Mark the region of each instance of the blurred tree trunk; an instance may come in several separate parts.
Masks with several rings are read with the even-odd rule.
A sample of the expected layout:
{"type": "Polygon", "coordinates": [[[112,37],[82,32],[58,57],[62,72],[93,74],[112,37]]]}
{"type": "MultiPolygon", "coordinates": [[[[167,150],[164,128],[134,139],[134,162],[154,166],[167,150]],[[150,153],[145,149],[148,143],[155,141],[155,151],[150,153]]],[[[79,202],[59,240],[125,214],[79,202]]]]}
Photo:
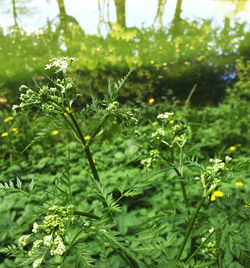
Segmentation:
{"type": "Polygon", "coordinates": [[[17,16],[16,5],[16,1],[14,0],[12,0],[13,11],[13,15],[15,26],[15,27],[19,28],[17,21],[17,16]]]}
{"type": "Polygon", "coordinates": [[[116,8],[116,13],[117,21],[117,25],[118,23],[121,27],[126,28],[126,24],[125,9],[125,4],[126,0],[114,0],[116,8]]]}
{"type": "Polygon", "coordinates": [[[182,23],[185,21],[181,19],[181,12],[182,0],[177,0],[175,11],[174,18],[173,18],[171,26],[170,31],[172,35],[172,40],[173,40],[177,37],[182,35],[183,31],[182,23]]]}
{"type": "Polygon", "coordinates": [[[181,19],[180,18],[180,15],[182,10],[181,9],[182,4],[182,0],[177,0],[177,1],[174,17],[174,21],[177,20],[181,19]]]}
{"type": "Polygon", "coordinates": [[[57,0],[58,5],[60,13],[60,15],[65,16],[66,14],[65,6],[64,1],[65,0],[57,0]]]}
{"type": "Polygon", "coordinates": [[[159,22],[159,26],[162,26],[163,24],[163,18],[164,10],[167,0],[158,0],[158,4],[157,13],[155,17],[153,25],[156,25],[157,19],[159,22]]]}
{"type": "Polygon", "coordinates": [[[64,38],[59,41],[61,42],[65,46],[67,50],[68,54],[73,55],[77,49],[79,45],[80,40],[85,36],[85,34],[77,20],[74,17],[67,14],[64,2],[64,0],[57,0],[57,2],[59,10],[59,16],[60,22],[56,30],[56,35],[58,39],[59,40],[61,36],[62,37],[64,38]]]}

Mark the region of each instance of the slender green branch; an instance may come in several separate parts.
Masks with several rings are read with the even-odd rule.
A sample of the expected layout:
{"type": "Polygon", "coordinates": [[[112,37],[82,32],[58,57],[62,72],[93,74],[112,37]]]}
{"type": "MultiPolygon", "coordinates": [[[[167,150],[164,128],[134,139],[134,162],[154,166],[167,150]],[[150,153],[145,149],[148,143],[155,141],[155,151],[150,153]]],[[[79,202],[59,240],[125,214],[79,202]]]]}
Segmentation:
{"type": "Polygon", "coordinates": [[[78,211],[74,211],[74,215],[84,216],[90,218],[99,220],[102,218],[100,217],[95,215],[95,214],[84,212],[78,211]]]}
{"type": "Polygon", "coordinates": [[[201,207],[206,198],[206,196],[203,196],[199,203],[197,208],[196,209],[196,210],[189,223],[188,227],[186,231],[186,234],[183,241],[181,246],[178,252],[176,259],[179,260],[181,256],[188,239],[190,235],[196,219],[200,210],[201,207]]]}
{"type": "Polygon", "coordinates": [[[78,124],[73,114],[72,113],[68,113],[79,135],[79,138],[82,143],[84,147],[84,150],[86,154],[89,164],[90,165],[93,176],[96,181],[100,182],[99,176],[98,175],[97,170],[94,163],[91,153],[88,147],[84,146],[86,145],[86,142],[83,135],[79,125],[78,124]]]}
{"type": "Polygon", "coordinates": [[[103,232],[99,232],[99,234],[102,238],[103,235],[104,237],[109,243],[113,250],[127,263],[129,267],[134,268],[140,268],[136,261],[131,255],[130,257],[130,255],[125,248],[120,246],[117,242],[113,240],[108,236],[104,233],[103,232]],[[115,247],[113,243],[117,244],[116,245],[115,247]]]}
{"type": "Polygon", "coordinates": [[[212,235],[213,235],[215,231],[212,231],[203,243],[195,250],[192,254],[185,262],[186,265],[198,252],[210,239],[212,235]]]}
{"type": "Polygon", "coordinates": [[[80,140],[78,133],[74,126],[68,119],[64,114],[61,114],[65,121],[70,127],[73,131],[79,140],[80,140]]]}
{"type": "MultiPolygon", "coordinates": [[[[184,200],[184,202],[187,209],[188,207],[188,201],[185,185],[183,181],[183,175],[181,170],[182,168],[182,166],[180,166],[180,172],[174,165],[174,160],[173,151],[171,147],[171,156],[172,166],[176,173],[181,179],[181,183],[180,181],[183,196],[184,200]]],[[[166,157],[165,157],[161,154],[161,156],[167,163],[168,161],[166,157]]],[[[180,164],[182,164],[182,161],[180,161],[180,164]]]]}
{"type": "Polygon", "coordinates": [[[183,180],[184,179],[183,174],[183,151],[181,146],[180,151],[180,163],[179,172],[180,170],[179,174],[181,175],[181,186],[184,200],[186,208],[188,207],[188,202],[186,190],[185,184],[183,180]]]}
{"type": "Polygon", "coordinates": [[[100,131],[103,126],[109,115],[110,114],[106,114],[100,124],[97,128],[93,134],[90,139],[85,146],[85,148],[89,146],[92,142],[96,136],[100,131]]]}
{"type": "Polygon", "coordinates": [[[182,191],[185,204],[186,208],[188,207],[188,201],[187,196],[186,189],[185,185],[183,181],[181,181],[181,187],[182,191]]]}

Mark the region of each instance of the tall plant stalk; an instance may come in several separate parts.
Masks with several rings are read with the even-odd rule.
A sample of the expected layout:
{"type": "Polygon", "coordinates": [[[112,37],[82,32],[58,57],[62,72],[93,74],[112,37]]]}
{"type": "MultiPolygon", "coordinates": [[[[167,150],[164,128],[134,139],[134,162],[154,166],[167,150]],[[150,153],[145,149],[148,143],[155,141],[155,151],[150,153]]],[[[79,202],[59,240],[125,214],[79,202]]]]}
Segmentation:
{"type": "Polygon", "coordinates": [[[189,223],[188,227],[186,231],[186,234],[180,248],[176,257],[176,260],[179,260],[182,254],[188,239],[190,235],[194,225],[196,219],[203,203],[205,200],[207,195],[204,195],[200,201],[197,207],[195,212],[192,217],[189,223]]]}

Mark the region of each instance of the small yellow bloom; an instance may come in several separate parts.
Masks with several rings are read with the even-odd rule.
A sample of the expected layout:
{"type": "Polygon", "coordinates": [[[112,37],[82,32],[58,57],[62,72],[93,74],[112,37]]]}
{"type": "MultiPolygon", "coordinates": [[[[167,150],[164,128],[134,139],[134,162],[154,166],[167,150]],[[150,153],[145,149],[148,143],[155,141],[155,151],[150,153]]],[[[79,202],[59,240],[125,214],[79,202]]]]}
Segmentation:
{"type": "Polygon", "coordinates": [[[3,97],[0,97],[0,103],[6,103],[7,101],[7,99],[3,97]]]}
{"type": "Polygon", "coordinates": [[[69,112],[70,112],[69,107],[66,107],[66,111],[69,112]]]}
{"type": "Polygon", "coordinates": [[[159,123],[155,121],[151,123],[153,124],[152,125],[154,126],[158,124],[159,123]]]}
{"type": "Polygon", "coordinates": [[[235,146],[231,146],[228,148],[232,151],[236,150],[235,146]]]}
{"type": "Polygon", "coordinates": [[[90,138],[90,136],[84,136],[84,140],[89,140],[90,138]]]}
{"type": "Polygon", "coordinates": [[[222,197],[223,196],[223,192],[219,191],[216,191],[212,194],[216,197],[222,197]]]}
{"type": "Polygon", "coordinates": [[[5,132],[0,135],[3,137],[4,137],[8,136],[8,132],[5,132]]]}
{"type": "Polygon", "coordinates": [[[241,144],[237,144],[238,147],[241,147],[243,145],[241,144]]]}
{"type": "Polygon", "coordinates": [[[250,203],[246,201],[245,202],[245,207],[250,207],[250,203]]]}
{"type": "Polygon", "coordinates": [[[151,106],[154,102],[156,100],[154,98],[150,98],[148,101],[148,102],[151,106]]]}
{"type": "Polygon", "coordinates": [[[239,181],[240,182],[236,182],[235,185],[238,187],[242,187],[243,185],[243,183],[239,181]]]}
{"type": "Polygon", "coordinates": [[[211,197],[211,201],[215,201],[215,196],[213,194],[211,197]]]}
{"type": "Polygon", "coordinates": [[[53,130],[51,134],[54,135],[58,135],[59,133],[59,131],[58,130],[54,130],[54,132],[53,130]]]}
{"type": "Polygon", "coordinates": [[[7,122],[13,120],[13,117],[8,117],[4,119],[4,122],[7,122]]]}
{"type": "Polygon", "coordinates": [[[117,121],[115,120],[111,123],[116,124],[117,124],[117,121]]]}
{"type": "Polygon", "coordinates": [[[172,124],[176,121],[173,120],[170,120],[169,123],[172,124]]]}
{"type": "Polygon", "coordinates": [[[17,128],[12,128],[11,131],[12,131],[16,134],[20,133],[19,132],[17,128]]]}

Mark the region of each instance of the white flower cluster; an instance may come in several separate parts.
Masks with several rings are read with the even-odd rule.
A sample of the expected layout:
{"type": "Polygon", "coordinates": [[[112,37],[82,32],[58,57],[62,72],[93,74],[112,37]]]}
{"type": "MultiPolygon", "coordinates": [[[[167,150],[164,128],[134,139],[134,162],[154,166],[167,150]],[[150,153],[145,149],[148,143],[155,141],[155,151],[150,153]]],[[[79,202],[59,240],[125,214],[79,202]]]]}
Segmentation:
{"type": "Polygon", "coordinates": [[[157,117],[157,119],[164,119],[162,120],[166,119],[170,118],[168,117],[175,114],[172,112],[168,113],[170,112],[166,112],[163,114],[159,114],[157,117]]]}
{"type": "Polygon", "coordinates": [[[51,248],[50,254],[53,255],[63,255],[63,254],[66,250],[65,246],[63,242],[63,239],[59,236],[57,236],[54,240],[52,250],[51,248]]]}
{"type": "Polygon", "coordinates": [[[109,113],[113,113],[117,112],[119,105],[120,104],[116,101],[112,102],[111,105],[110,103],[106,109],[109,113]]]}
{"type": "Polygon", "coordinates": [[[33,233],[37,233],[39,229],[39,225],[35,222],[33,225],[32,233],[33,231],[33,233]]]}
{"type": "Polygon", "coordinates": [[[150,157],[145,159],[141,160],[141,164],[147,168],[151,168],[154,161],[155,162],[156,162],[158,158],[160,153],[159,152],[158,150],[151,150],[149,154],[150,154],[150,157]]]}
{"type": "Polygon", "coordinates": [[[26,246],[28,242],[28,240],[30,236],[31,235],[24,235],[20,237],[18,242],[20,242],[18,243],[22,246],[26,246]]]}
{"type": "Polygon", "coordinates": [[[208,167],[207,169],[212,172],[216,173],[221,170],[224,170],[225,166],[225,164],[222,160],[218,159],[210,159],[209,162],[213,163],[213,165],[208,167]]]}
{"type": "Polygon", "coordinates": [[[48,247],[51,247],[53,242],[53,238],[52,234],[49,235],[44,237],[44,245],[48,247]]]}
{"type": "Polygon", "coordinates": [[[64,57],[60,59],[56,58],[51,59],[49,64],[46,65],[45,69],[52,69],[50,68],[55,67],[59,68],[59,71],[63,71],[61,72],[66,73],[66,71],[70,62],[75,61],[75,58],[73,57],[67,58],[69,57],[64,57]]]}
{"type": "Polygon", "coordinates": [[[232,159],[228,156],[225,157],[225,162],[217,158],[213,159],[210,159],[209,162],[212,163],[212,164],[205,169],[199,177],[195,177],[195,180],[201,180],[202,186],[204,190],[204,196],[207,196],[213,192],[220,183],[221,181],[219,178],[218,174],[219,172],[228,170],[228,167],[227,169],[226,164],[232,159]]]}
{"type": "Polygon", "coordinates": [[[157,132],[152,133],[151,137],[159,140],[161,137],[161,136],[165,136],[166,132],[163,128],[159,128],[155,131],[157,132]]]}

